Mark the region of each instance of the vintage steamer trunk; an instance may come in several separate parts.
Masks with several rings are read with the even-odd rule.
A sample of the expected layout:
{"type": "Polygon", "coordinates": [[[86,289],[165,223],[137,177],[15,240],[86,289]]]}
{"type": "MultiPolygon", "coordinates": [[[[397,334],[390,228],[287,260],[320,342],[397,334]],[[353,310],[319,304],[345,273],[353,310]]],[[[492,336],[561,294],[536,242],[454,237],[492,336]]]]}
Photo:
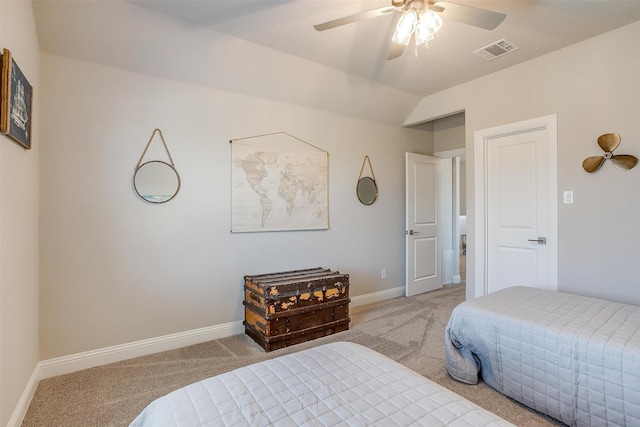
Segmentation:
{"type": "Polygon", "coordinates": [[[332,334],[338,332],[348,330],[350,320],[348,305],[350,301],[349,294],[349,275],[322,268],[309,269],[259,275],[245,276],[245,301],[245,332],[267,351],[278,349],[332,334]]]}

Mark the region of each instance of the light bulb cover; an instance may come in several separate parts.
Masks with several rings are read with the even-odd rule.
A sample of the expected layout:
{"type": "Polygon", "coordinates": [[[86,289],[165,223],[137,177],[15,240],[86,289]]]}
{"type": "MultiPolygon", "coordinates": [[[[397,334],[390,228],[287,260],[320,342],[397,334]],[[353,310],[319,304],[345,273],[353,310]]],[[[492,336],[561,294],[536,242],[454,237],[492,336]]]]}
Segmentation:
{"type": "Polygon", "coordinates": [[[392,41],[403,46],[407,46],[413,33],[416,31],[416,27],[418,23],[418,16],[415,10],[411,9],[404,12],[400,18],[397,24],[396,29],[392,38],[392,41]]]}
{"type": "Polygon", "coordinates": [[[442,19],[437,14],[427,8],[420,16],[415,31],[415,37],[416,45],[426,44],[430,41],[434,39],[436,31],[437,33],[442,25],[442,19]]]}

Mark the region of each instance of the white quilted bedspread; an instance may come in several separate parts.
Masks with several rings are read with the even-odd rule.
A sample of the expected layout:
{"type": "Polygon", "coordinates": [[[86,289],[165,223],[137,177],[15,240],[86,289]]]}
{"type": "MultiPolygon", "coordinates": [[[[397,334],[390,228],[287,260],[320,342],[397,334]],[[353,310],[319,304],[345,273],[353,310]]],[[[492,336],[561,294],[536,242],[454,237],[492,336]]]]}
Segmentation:
{"type": "Polygon", "coordinates": [[[130,427],[145,426],[375,426],[512,426],[508,422],[379,353],[354,343],[340,342],[324,345],[262,362],[198,382],[175,391],[154,401],[131,423],[130,427]]]}
{"type": "Polygon", "coordinates": [[[640,426],[640,307],[558,292],[525,287],[512,287],[462,303],[453,310],[445,334],[446,362],[449,373],[459,381],[476,384],[479,374],[485,382],[497,390],[539,411],[547,414],[571,426],[640,426]]]}

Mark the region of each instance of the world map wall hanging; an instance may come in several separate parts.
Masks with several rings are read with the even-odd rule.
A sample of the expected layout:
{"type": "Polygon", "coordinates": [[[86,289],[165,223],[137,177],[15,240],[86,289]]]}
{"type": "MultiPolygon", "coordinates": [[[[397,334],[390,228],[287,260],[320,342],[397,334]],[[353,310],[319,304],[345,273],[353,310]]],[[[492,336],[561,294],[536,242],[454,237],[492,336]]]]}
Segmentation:
{"type": "Polygon", "coordinates": [[[231,184],[232,232],[253,232],[299,230],[320,230],[329,228],[328,207],[328,152],[300,139],[283,132],[231,140],[231,163],[232,171],[231,184]]]}

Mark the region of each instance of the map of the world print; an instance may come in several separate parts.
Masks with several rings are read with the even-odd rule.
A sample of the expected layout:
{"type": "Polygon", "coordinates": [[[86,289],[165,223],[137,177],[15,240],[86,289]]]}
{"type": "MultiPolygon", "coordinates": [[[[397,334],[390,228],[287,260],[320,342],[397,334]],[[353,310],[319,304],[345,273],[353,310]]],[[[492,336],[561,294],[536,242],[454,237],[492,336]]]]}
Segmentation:
{"type": "Polygon", "coordinates": [[[244,232],[295,230],[315,230],[328,228],[328,153],[284,133],[275,134],[233,141],[231,145],[232,159],[232,232],[244,232]]]}

